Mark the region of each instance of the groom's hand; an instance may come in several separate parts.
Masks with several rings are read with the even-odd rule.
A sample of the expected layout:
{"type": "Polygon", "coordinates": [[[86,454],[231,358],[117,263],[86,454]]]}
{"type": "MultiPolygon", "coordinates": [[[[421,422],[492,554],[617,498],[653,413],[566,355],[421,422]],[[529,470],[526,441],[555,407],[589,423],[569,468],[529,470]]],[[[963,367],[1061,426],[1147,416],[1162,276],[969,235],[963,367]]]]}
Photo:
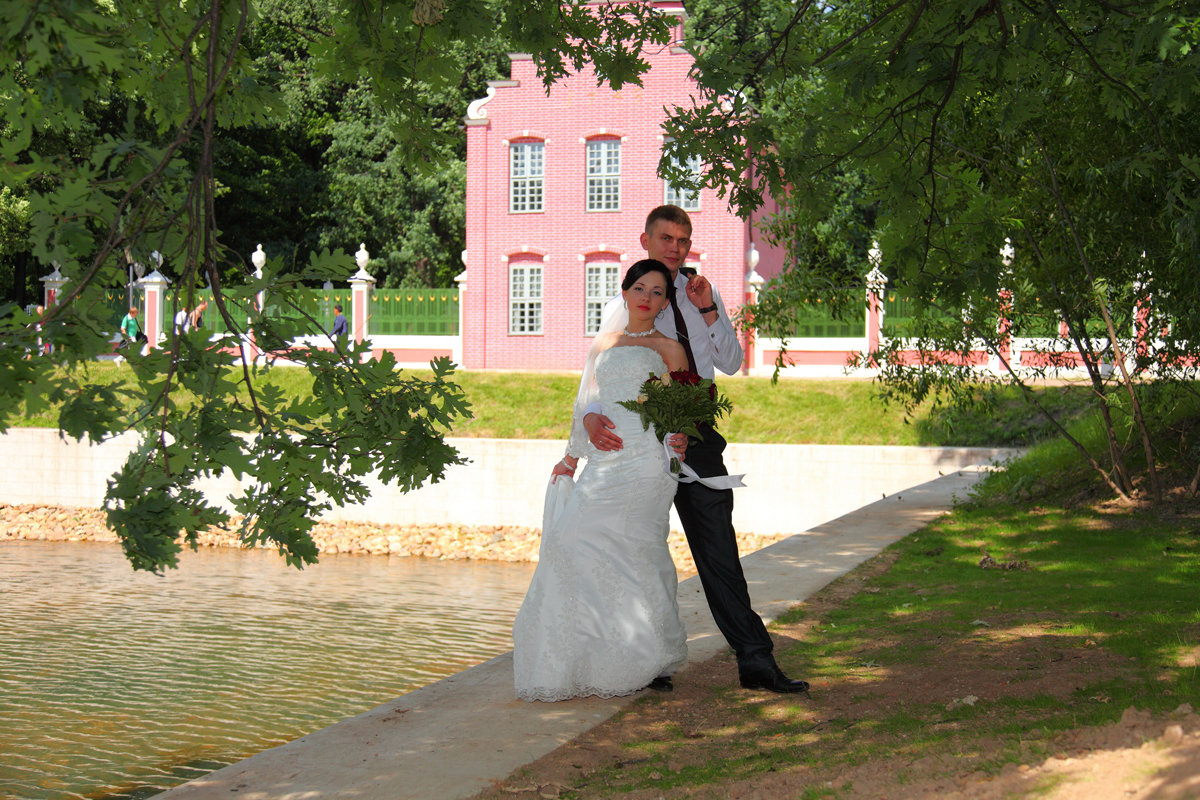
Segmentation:
{"type": "MultiPolygon", "coordinates": [[[[707,308],[714,304],[713,289],[710,283],[704,276],[697,274],[690,277],[686,286],[685,293],[689,300],[699,309],[707,308]]],[[[706,322],[711,325],[718,318],[715,310],[703,315],[706,322]]]]}
{"type": "Polygon", "coordinates": [[[583,423],[591,442],[599,451],[613,451],[620,450],[623,446],[623,440],[613,432],[614,424],[610,419],[601,414],[593,412],[585,415],[583,423]]]}

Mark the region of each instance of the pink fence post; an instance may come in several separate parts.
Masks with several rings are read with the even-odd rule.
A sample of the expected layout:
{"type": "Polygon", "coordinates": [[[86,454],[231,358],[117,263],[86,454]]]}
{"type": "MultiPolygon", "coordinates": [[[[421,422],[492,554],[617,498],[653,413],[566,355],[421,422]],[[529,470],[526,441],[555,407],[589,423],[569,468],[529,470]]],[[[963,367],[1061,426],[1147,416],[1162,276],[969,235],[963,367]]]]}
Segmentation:
{"type": "MultiPolygon", "coordinates": [[[[752,241],[746,253],[745,301],[748,306],[757,303],[761,289],[765,282],[756,270],[760,259],[760,255],[752,241]]],[[[742,374],[748,374],[750,369],[754,367],[756,362],[755,347],[757,328],[756,324],[748,324],[743,333],[744,339],[743,343],[744,355],[742,374]]]]}
{"type": "Polygon", "coordinates": [[[1004,282],[1010,281],[1012,276],[1011,266],[1015,252],[1011,244],[1011,239],[1006,236],[1004,245],[999,252],[1003,268],[1002,275],[1002,287],[999,291],[1000,308],[997,323],[998,344],[996,358],[992,360],[991,368],[994,373],[999,374],[1005,370],[1004,363],[1014,368],[1012,340],[1012,327],[1013,293],[1011,289],[1003,286],[1004,282]]]}
{"type": "Polygon", "coordinates": [[[370,300],[372,288],[376,281],[366,270],[369,260],[369,254],[365,247],[365,243],[360,243],[360,247],[355,256],[356,262],[359,268],[356,274],[350,279],[352,294],[352,317],[351,325],[355,343],[360,343],[369,336],[370,300]]]}
{"type": "MultiPolygon", "coordinates": [[[[58,262],[52,262],[54,269],[51,274],[40,279],[43,283],[43,311],[47,311],[56,303],[62,288],[70,279],[60,274],[58,262]]],[[[49,354],[53,352],[53,343],[44,343],[39,335],[37,348],[40,354],[49,354]]],[[[42,330],[40,321],[37,329],[42,330]]]]}
{"type": "MultiPolygon", "coordinates": [[[[1150,331],[1151,319],[1151,299],[1147,290],[1148,276],[1144,273],[1139,273],[1134,284],[1135,295],[1134,328],[1135,352],[1139,357],[1144,358],[1151,352],[1151,346],[1157,337],[1150,331]]],[[[1145,251],[1141,257],[1145,260],[1145,251]]]]}
{"type": "Polygon", "coordinates": [[[885,314],[883,296],[889,279],[880,269],[882,253],[876,241],[867,255],[872,268],[865,277],[867,288],[867,314],[866,323],[868,362],[866,366],[877,366],[874,355],[880,347],[882,326],[885,314]]]}
{"type": "Polygon", "coordinates": [[[468,271],[467,267],[468,257],[468,251],[464,249],[459,256],[465,269],[454,277],[458,290],[458,335],[455,340],[457,349],[454,360],[456,364],[463,365],[465,358],[466,342],[466,294],[468,287],[468,271]]]}
{"type": "MultiPolygon", "coordinates": [[[[147,338],[147,345],[152,348],[157,348],[160,343],[164,326],[164,305],[166,288],[171,282],[156,269],[148,275],[138,280],[136,286],[144,292],[145,316],[144,332],[147,338]]],[[[156,263],[161,266],[161,256],[156,263]]]]}
{"type": "Polygon", "coordinates": [[[54,271],[51,274],[40,279],[43,283],[43,307],[48,308],[55,304],[63,286],[70,280],[61,274],[57,262],[53,262],[54,271]]]}
{"type": "MultiPolygon", "coordinates": [[[[252,325],[250,325],[243,341],[243,351],[246,361],[254,364],[262,353],[257,346],[256,336],[252,325]]],[[[251,262],[255,269],[255,276],[257,280],[261,281],[267,257],[260,242],[251,256],[251,262]]],[[[261,290],[255,294],[254,308],[258,316],[262,315],[265,309],[265,291],[261,290]]]]}

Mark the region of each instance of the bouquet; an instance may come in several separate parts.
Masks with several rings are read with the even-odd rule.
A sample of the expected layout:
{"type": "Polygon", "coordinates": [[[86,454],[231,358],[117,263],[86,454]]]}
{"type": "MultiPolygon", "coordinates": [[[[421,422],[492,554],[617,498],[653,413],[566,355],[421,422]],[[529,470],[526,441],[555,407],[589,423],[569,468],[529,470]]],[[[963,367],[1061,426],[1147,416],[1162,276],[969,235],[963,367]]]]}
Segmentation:
{"type": "MultiPolygon", "coordinates": [[[[698,440],[703,438],[698,429],[701,424],[715,425],[716,420],[733,410],[731,402],[718,392],[712,380],[703,378],[691,371],[672,371],[659,376],[652,373],[642,385],[637,400],[618,401],[620,405],[639,414],[645,430],[654,424],[657,438],[661,443],[668,433],[679,432],[698,440]]],[[[678,458],[672,456],[669,469],[673,474],[678,472],[681,466],[678,458]]]]}

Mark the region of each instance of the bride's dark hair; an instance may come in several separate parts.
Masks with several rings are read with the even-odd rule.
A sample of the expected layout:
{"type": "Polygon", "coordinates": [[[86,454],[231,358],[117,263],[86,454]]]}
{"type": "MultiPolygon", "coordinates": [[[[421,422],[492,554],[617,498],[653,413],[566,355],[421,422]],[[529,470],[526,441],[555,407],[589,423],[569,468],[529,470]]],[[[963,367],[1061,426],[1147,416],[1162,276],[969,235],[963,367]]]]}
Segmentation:
{"type": "Polygon", "coordinates": [[[667,292],[667,298],[671,304],[675,303],[676,290],[669,269],[661,262],[655,259],[643,259],[630,266],[621,284],[622,291],[627,290],[638,280],[650,272],[657,272],[663,275],[666,282],[667,292]]]}

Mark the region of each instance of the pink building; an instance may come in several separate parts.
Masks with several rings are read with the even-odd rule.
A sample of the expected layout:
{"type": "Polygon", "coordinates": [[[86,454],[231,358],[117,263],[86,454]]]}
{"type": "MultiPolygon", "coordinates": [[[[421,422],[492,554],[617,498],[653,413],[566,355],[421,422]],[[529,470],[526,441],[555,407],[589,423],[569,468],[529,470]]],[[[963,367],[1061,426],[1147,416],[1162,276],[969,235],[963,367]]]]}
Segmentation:
{"type": "MultiPolygon", "coordinates": [[[[619,91],[598,85],[590,69],[561,80],[547,94],[528,55],[511,55],[511,80],[491,82],[487,95],[471,104],[466,117],[467,159],[465,272],[460,277],[462,317],[462,364],[466,369],[579,370],[598,323],[602,304],[619,290],[619,280],[630,264],[646,256],[638,241],[648,211],[666,201],[685,207],[694,222],[693,247],[689,261],[716,286],[731,314],[747,299],[749,266],[758,261],[757,273],[768,276],[777,273],[781,256],[760,243],[754,256],[748,256],[755,234],[750,224],[738,218],[716,194],[705,189],[696,196],[677,191],[656,175],[663,148],[666,108],[688,103],[696,88],[687,75],[693,59],[680,47],[664,46],[643,52],[651,68],[643,77],[643,86],[627,86],[619,91]]],[[[657,2],[663,13],[683,18],[681,2],[657,2]]],[[[676,41],[682,37],[682,22],[678,23],[676,41]]]]}

